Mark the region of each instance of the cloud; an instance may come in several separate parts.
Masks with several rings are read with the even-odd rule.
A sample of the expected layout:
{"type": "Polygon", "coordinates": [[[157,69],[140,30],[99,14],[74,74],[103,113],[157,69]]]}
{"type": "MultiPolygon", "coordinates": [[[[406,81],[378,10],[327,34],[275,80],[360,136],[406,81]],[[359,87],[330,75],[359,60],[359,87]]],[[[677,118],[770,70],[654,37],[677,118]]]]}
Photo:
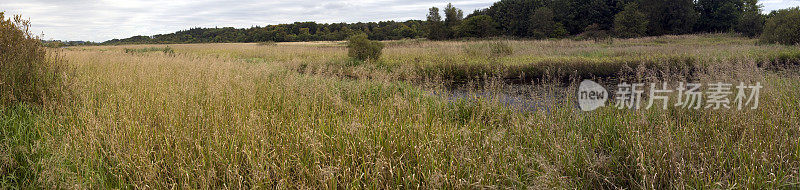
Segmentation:
{"type": "Polygon", "coordinates": [[[761,3],[764,7],[763,6],[763,11],[764,13],[768,13],[775,10],[787,8],[792,7],[796,7],[800,6],[800,0],[762,0],[758,2],[761,3]]]}
{"type": "MultiPolygon", "coordinates": [[[[32,31],[44,33],[43,39],[103,41],[116,38],[125,38],[136,35],[149,35],[169,33],[194,27],[235,27],[239,28],[272,24],[291,23],[297,21],[314,21],[324,23],[380,21],[387,20],[403,21],[410,19],[424,19],[428,8],[433,6],[444,7],[449,1],[469,14],[474,10],[491,6],[496,0],[375,0],[370,1],[356,0],[283,0],[273,1],[251,0],[174,0],[168,1],[148,0],[3,0],[0,3],[0,11],[6,11],[7,15],[20,14],[32,21],[32,31]]],[[[761,0],[766,12],[787,7],[800,6],[800,0],[761,0]]]]}

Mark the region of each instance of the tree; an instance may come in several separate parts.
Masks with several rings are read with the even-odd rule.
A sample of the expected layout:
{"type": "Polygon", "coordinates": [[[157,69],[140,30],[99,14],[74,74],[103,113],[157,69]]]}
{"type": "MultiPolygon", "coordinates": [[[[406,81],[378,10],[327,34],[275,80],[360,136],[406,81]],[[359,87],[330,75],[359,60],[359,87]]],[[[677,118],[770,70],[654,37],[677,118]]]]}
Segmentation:
{"type": "Polygon", "coordinates": [[[444,23],[445,27],[446,38],[454,38],[456,29],[460,24],[463,18],[463,11],[459,9],[454,7],[451,3],[448,3],[444,10],[445,15],[445,19],[444,23]]]}
{"type": "Polygon", "coordinates": [[[462,21],[463,17],[463,11],[453,6],[452,3],[448,3],[444,10],[445,16],[445,25],[449,27],[454,27],[458,25],[462,21]]]}
{"type": "Polygon", "coordinates": [[[497,25],[491,17],[487,15],[478,15],[465,19],[457,29],[457,37],[470,37],[481,38],[493,36],[497,34],[496,29],[497,25]]]}
{"type": "Polygon", "coordinates": [[[638,37],[646,35],[648,22],[645,14],[639,11],[638,4],[634,3],[630,3],[625,6],[624,10],[619,13],[615,16],[614,23],[614,32],[616,36],[625,38],[638,37]]]}
{"type": "Polygon", "coordinates": [[[698,17],[697,13],[695,12],[693,0],[639,0],[639,4],[642,11],[647,15],[648,21],[648,25],[647,27],[649,35],[678,34],[684,34],[692,32],[698,17]]]}
{"type": "Polygon", "coordinates": [[[696,6],[700,16],[696,27],[696,31],[707,32],[726,32],[732,29],[737,23],[743,10],[743,0],[697,0],[696,6]]]}
{"type": "Polygon", "coordinates": [[[500,32],[504,35],[515,36],[528,36],[528,28],[530,16],[535,9],[544,6],[545,4],[543,0],[502,0],[493,4],[485,13],[493,18],[499,25],[500,32]]]}
{"type": "Polygon", "coordinates": [[[770,14],[771,16],[767,21],[765,25],[764,30],[761,36],[762,41],[770,43],[777,43],[789,45],[792,45],[800,43],[800,7],[796,7],[794,8],[784,9],[776,11],[770,14]]]}
{"type": "Polygon", "coordinates": [[[546,7],[540,7],[535,10],[529,19],[529,30],[528,35],[534,38],[540,39],[547,38],[556,38],[565,36],[566,31],[561,24],[554,21],[554,17],[553,12],[550,8],[546,7]]]}
{"type": "Polygon", "coordinates": [[[394,29],[393,33],[402,38],[414,38],[416,35],[416,31],[415,31],[410,27],[404,24],[400,24],[400,26],[395,29],[394,29]]]}
{"type": "Polygon", "coordinates": [[[743,35],[751,38],[760,35],[763,30],[765,21],[764,17],[761,13],[761,6],[759,5],[757,0],[746,0],[744,7],[744,11],[740,17],[738,23],[735,27],[735,31],[743,35]]]}
{"type": "Polygon", "coordinates": [[[372,41],[368,39],[366,34],[359,34],[350,37],[348,41],[348,55],[349,57],[364,61],[369,60],[376,60],[382,55],[383,44],[377,41],[372,41]]]}
{"type": "Polygon", "coordinates": [[[431,40],[441,40],[446,39],[446,33],[444,24],[441,19],[441,17],[439,13],[439,9],[435,7],[433,7],[429,9],[429,14],[427,15],[428,33],[427,37],[431,40]]]}

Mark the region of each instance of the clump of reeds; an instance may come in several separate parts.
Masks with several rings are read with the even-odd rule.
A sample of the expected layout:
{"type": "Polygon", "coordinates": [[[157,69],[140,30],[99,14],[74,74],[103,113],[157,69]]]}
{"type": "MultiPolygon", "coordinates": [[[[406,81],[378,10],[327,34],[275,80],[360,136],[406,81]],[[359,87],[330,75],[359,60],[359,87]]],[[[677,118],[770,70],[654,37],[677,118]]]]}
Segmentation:
{"type": "Polygon", "coordinates": [[[46,49],[42,46],[41,41],[29,31],[30,24],[28,20],[23,20],[21,16],[15,16],[12,18],[5,18],[3,13],[0,11],[0,105],[7,106],[20,103],[27,103],[39,105],[58,99],[65,90],[66,64],[56,55],[49,55],[46,49]]]}

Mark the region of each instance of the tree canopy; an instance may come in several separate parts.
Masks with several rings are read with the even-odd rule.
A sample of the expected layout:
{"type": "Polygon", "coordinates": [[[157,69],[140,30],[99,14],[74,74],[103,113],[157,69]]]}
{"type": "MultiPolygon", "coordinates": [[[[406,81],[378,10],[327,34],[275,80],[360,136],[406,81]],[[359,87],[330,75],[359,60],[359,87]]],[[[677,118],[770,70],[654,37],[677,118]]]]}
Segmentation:
{"type": "Polygon", "coordinates": [[[617,37],[634,37],[652,35],[677,34],[708,32],[737,32],[750,37],[760,36],[767,16],[761,14],[761,7],[756,0],[500,0],[488,8],[476,10],[465,18],[463,11],[452,4],[447,4],[444,8],[431,7],[425,20],[394,21],[322,24],[313,22],[300,22],[239,29],[230,27],[216,28],[194,28],[169,34],[163,34],[151,36],[136,36],[124,39],[116,39],[105,42],[107,44],[132,43],[201,43],[224,42],[252,42],[337,41],[344,40],[355,34],[366,34],[369,40],[394,40],[406,38],[427,38],[433,40],[443,40],[470,37],[483,37],[502,36],[526,38],[557,38],[585,33],[587,28],[597,31],[612,31],[617,37]]]}

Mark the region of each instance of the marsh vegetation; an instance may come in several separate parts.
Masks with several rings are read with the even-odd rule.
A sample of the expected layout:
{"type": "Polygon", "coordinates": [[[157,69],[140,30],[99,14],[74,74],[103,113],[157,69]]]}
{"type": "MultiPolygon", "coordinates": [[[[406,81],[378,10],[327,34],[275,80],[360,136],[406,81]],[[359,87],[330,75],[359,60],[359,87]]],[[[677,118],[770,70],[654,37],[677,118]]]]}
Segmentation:
{"type": "Polygon", "coordinates": [[[0,108],[3,140],[1,162],[4,186],[59,188],[489,188],[716,188],[791,188],[800,183],[800,130],[797,118],[800,107],[800,79],[796,67],[800,60],[800,49],[796,46],[760,45],[754,40],[723,34],[635,38],[602,42],[564,40],[386,41],[381,58],[366,62],[349,59],[346,43],[176,44],[169,46],[171,54],[164,53],[164,45],[96,46],[46,50],[60,55],[71,69],[68,101],[50,102],[46,108],[26,104],[0,108]],[[762,104],[758,110],[724,111],[679,109],[623,110],[608,107],[592,112],[581,112],[574,106],[575,83],[582,79],[594,79],[612,84],[619,81],[636,82],[718,81],[763,83],[762,104]],[[518,97],[534,104],[516,103],[518,97]]]}

